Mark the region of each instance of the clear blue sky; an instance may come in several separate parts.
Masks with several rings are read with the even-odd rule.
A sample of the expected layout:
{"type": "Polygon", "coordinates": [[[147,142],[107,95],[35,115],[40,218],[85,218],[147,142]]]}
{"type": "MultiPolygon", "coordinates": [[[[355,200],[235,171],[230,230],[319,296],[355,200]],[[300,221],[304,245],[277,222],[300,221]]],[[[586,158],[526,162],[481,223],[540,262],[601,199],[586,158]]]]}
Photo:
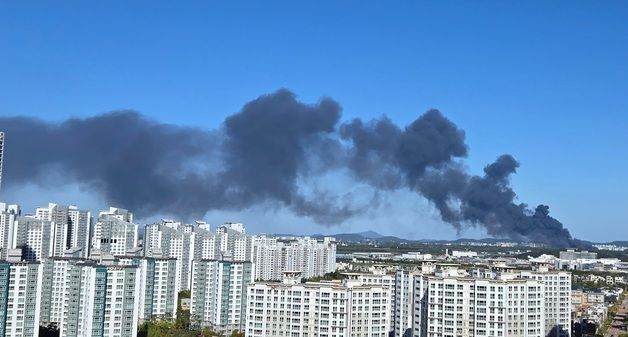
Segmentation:
{"type": "MultiPolygon", "coordinates": [[[[247,101],[285,86],[310,103],[323,96],[331,96],[344,106],[343,120],[358,116],[366,119],[384,114],[404,125],[429,108],[437,108],[466,131],[471,151],[467,163],[475,173],[501,153],[512,153],[522,164],[513,184],[522,202],[550,204],[552,211],[578,238],[595,240],[628,239],[628,178],[628,2],[622,1],[373,1],[287,2],[201,1],[197,2],[123,1],[89,2],[66,1],[0,1],[0,115],[33,115],[50,120],[62,120],[70,116],[86,116],[121,108],[134,109],[165,122],[214,128],[247,101]]],[[[413,233],[414,237],[455,236],[453,232],[428,226],[424,233],[413,233]]],[[[341,228],[345,230],[369,229],[369,223],[341,228]]],[[[375,226],[371,229],[402,235],[407,233],[375,226]]]]}

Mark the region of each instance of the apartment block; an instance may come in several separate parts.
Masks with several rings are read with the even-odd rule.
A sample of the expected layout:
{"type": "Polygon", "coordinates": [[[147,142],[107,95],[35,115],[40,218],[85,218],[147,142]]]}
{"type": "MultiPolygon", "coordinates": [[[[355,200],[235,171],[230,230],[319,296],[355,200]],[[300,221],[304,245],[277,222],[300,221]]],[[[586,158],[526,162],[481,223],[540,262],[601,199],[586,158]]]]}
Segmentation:
{"type": "Polygon", "coordinates": [[[300,272],[285,272],[283,282],[255,282],[248,287],[247,300],[246,336],[255,337],[288,336],[311,337],[315,336],[324,337],[386,337],[390,328],[390,291],[388,287],[380,285],[363,285],[356,281],[332,282],[314,282],[300,283],[302,275],[300,272]]]}
{"type": "Polygon", "coordinates": [[[323,275],[336,270],[336,244],[332,237],[321,240],[312,239],[307,237],[301,238],[280,239],[263,236],[257,236],[253,238],[253,256],[252,260],[256,265],[255,280],[281,280],[283,271],[301,271],[306,278],[323,275]]]}
{"type": "Polygon", "coordinates": [[[140,308],[140,274],[137,266],[127,265],[101,265],[88,261],[82,261],[73,265],[67,272],[66,278],[65,293],[63,297],[64,311],[59,324],[60,336],[65,337],[93,336],[114,337],[135,337],[137,332],[140,308]]]}
{"type": "Polygon", "coordinates": [[[16,205],[8,205],[4,203],[0,203],[0,260],[6,260],[8,255],[8,250],[14,247],[14,243],[13,241],[14,237],[15,223],[17,219],[21,214],[20,206],[16,205]]]}
{"type": "Polygon", "coordinates": [[[253,264],[249,262],[235,261],[195,260],[193,265],[191,297],[191,307],[190,312],[192,321],[203,326],[209,326],[217,330],[228,333],[234,330],[244,331],[245,325],[247,299],[246,295],[247,287],[252,280],[254,273],[253,264]]]}
{"type": "Polygon", "coordinates": [[[95,224],[92,242],[92,249],[98,254],[103,255],[124,256],[138,246],[138,225],[132,223],[133,215],[126,210],[115,208],[110,208],[110,211],[100,211],[98,222],[95,224]]]}
{"type": "Polygon", "coordinates": [[[63,251],[55,250],[58,246],[55,241],[56,237],[55,232],[56,227],[52,221],[45,220],[41,220],[31,217],[17,217],[15,221],[15,228],[13,231],[13,248],[21,248],[23,260],[36,261],[53,256],[62,256],[63,251]]]}
{"type": "Polygon", "coordinates": [[[571,314],[571,273],[566,271],[551,271],[546,268],[541,267],[537,270],[533,271],[522,271],[519,275],[523,278],[534,279],[544,283],[544,290],[543,297],[545,301],[545,306],[544,310],[545,316],[545,329],[548,337],[568,337],[570,334],[572,321],[571,314]]]}
{"type": "Polygon", "coordinates": [[[0,263],[0,336],[5,337],[37,337],[39,334],[39,326],[42,278],[42,265],[37,262],[8,262],[4,261],[0,263]]]}

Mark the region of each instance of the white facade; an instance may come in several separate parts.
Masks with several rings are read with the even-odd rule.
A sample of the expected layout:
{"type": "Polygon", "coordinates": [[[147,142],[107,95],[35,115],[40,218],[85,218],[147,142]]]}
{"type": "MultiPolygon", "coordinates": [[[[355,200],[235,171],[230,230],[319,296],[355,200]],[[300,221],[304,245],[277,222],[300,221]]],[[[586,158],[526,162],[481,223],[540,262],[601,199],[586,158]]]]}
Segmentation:
{"type": "Polygon", "coordinates": [[[534,279],[544,283],[545,315],[545,329],[548,336],[557,337],[566,337],[570,335],[571,327],[571,273],[564,271],[556,271],[541,270],[537,271],[524,271],[520,273],[520,277],[534,279]]]}
{"type": "Polygon", "coordinates": [[[13,248],[21,248],[24,259],[31,261],[41,260],[54,255],[55,241],[55,227],[53,221],[40,220],[29,217],[18,217],[15,222],[15,228],[13,232],[13,248]]]}
{"type": "Polygon", "coordinates": [[[194,226],[190,225],[183,225],[179,223],[165,221],[159,224],[154,224],[146,225],[144,231],[144,255],[148,257],[168,257],[176,259],[178,272],[177,279],[178,291],[190,289],[190,276],[195,249],[196,242],[195,237],[194,226]]]}
{"type": "Polygon", "coordinates": [[[525,337],[568,336],[566,328],[570,326],[570,273],[542,271],[516,271],[506,267],[499,269],[473,271],[472,275],[454,265],[442,265],[433,270],[425,266],[422,270],[409,271],[398,270],[396,280],[394,336],[444,337],[453,336],[502,336],[525,337]],[[563,329],[555,329],[556,325],[563,329]]]}
{"type": "Polygon", "coordinates": [[[42,275],[42,265],[37,262],[20,262],[12,263],[2,262],[0,265],[0,294],[0,310],[5,311],[4,319],[0,319],[0,335],[7,337],[37,337],[39,334],[39,324],[41,297],[42,275]]]}
{"type": "Polygon", "coordinates": [[[91,242],[91,231],[92,219],[91,212],[78,209],[76,206],[69,206],[68,215],[70,222],[70,226],[71,230],[68,236],[68,249],[73,249],[80,248],[81,250],[80,256],[85,258],[89,257],[91,242]]]}
{"type": "Polygon", "coordinates": [[[105,213],[101,212],[99,219],[94,228],[94,233],[92,241],[92,249],[101,254],[108,254],[116,256],[121,256],[126,255],[138,245],[138,225],[122,219],[133,219],[128,214],[120,215],[105,213]]]}
{"type": "Polygon", "coordinates": [[[107,266],[99,265],[89,261],[82,261],[71,265],[66,271],[63,301],[63,312],[60,319],[59,326],[61,337],[101,336],[106,337],[135,337],[137,332],[140,308],[140,273],[137,266],[127,265],[115,265],[107,266]]]}
{"type": "Polygon", "coordinates": [[[323,240],[312,239],[307,237],[285,240],[263,236],[257,236],[253,238],[253,261],[256,265],[255,280],[281,280],[283,271],[299,271],[303,273],[303,277],[307,278],[315,276],[321,276],[336,270],[336,245],[333,238],[326,238],[323,240]]]}
{"type": "Polygon", "coordinates": [[[249,285],[248,294],[246,336],[253,337],[290,336],[365,337],[388,337],[390,306],[390,291],[388,287],[375,285],[362,285],[356,282],[316,282],[301,283],[288,281],[284,283],[259,282],[249,285]]]}
{"type": "Polygon", "coordinates": [[[19,205],[8,205],[4,203],[0,203],[0,259],[4,260],[7,258],[8,250],[14,247],[13,238],[13,233],[15,229],[15,222],[17,218],[21,213],[19,205]]]}
{"type": "Polygon", "coordinates": [[[140,297],[138,302],[141,307],[139,314],[140,320],[146,320],[164,318],[176,318],[178,295],[180,288],[178,284],[178,265],[176,259],[170,258],[144,258],[139,260],[140,274],[140,297]]]}
{"type": "Polygon", "coordinates": [[[249,262],[233,261],[195,260],[193,267],[190,312],[192,321],[205,326],[210,326],[217,330],[228,333],[234,330],[244,331],[245,324],[247,299],[246,295],[247,287],[252,280],[254,266],[249,262]]]}

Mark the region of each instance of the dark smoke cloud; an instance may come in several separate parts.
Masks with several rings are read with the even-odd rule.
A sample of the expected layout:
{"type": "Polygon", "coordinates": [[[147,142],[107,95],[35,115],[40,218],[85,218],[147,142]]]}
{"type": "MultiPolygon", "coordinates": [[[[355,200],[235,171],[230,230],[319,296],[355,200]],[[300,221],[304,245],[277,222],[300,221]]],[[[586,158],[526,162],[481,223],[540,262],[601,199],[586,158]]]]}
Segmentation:
{"type": "Polygon", "coordinates": [[[381,192],[407,188],[421,195],[434,205],[444,221],[460,230],[467,226],[483,226],[491,236],[568,246],[574,243],[568,231],[555,219],[549,216],[549,207],[542,205],[532,211],[524,204],[518,202],[509,180],[520,164],[511,156],[505,154],[485,168],[483,177],[467,174],[461,162],[468,154],[464,132],[437,110],[430,110],[405,127],[399,127],[386,117],[370,121],[356,119],[344,124],[340,123],[341,109],[338,103],[325,97],[316,104],[304,104],[286,89],[273,94],[261,96],[245,105],[241,111],[227,118],[218,131],[158,123],[132,111],[119,111],[82,119],[72,119],[56,124],[33,119],[0,117],[0,129],[6,132],[5,180],[7,187],[34,183],[50,187],[74,181],[91,188],[113,204],[132,209],[140,216],[158,213],[195,217],[215,209],[236,210],[258,205],[288,208],[297,215],[309,217],[321,224],[337,224],[375,205],[381,192]],[[303,191],[302,181],[328,173],[346,170],[358,182],[373,186],[375,196],[368,204],[356,205],[350,194],[340,195],[329,190],[303,191]]]}

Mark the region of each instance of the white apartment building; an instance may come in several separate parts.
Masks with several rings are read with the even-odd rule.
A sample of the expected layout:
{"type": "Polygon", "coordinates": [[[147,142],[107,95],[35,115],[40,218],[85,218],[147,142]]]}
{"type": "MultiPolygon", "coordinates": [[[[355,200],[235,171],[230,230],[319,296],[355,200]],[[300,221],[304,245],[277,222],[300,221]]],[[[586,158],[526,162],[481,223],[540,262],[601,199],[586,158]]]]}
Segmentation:
{"type": "Polygon", "coordinates": [[[70,234],[71,230],[68,211],[68,207],[63,205],[58,205],[53,203],[49,203],[48,207],[37,208],[34,217],[39,220],[45,221],[49,221],[52,223],[53,247],[52,256],[63,256],[63,254],[68,247],[68,244],[70,240],[70,234]]]}
{"type": "Polygon", "coordinates": [[[350,282],[357,282],[358,284],[384,286],[390,290],[391,297],[390,312],[390,326],[391,332],[394,327],[395,320],[396,296],[396,274],[386,274],[386,266],[381,266],[375,265],[371,267],[370,273],[343,273],[342,275],[350,282]]]}
{"type": "Polygon", "coordinates": [[[162,223],[146,225],[144,231],[144,255],[148,257],[170,257],[176,259],[178,273],[177,278],[178,291],[190,289],[190,277],[196,242],[195,238],[194,225],[186,225],[170,221],[162,221],[162,223]]]}
{"type": "Polygon", "coordinates": [[[179,274],[177,260],[173,258],[134,258],[133,264],[139,265],[140,275],[140,297],[138,302],[141,307],[139,314],[139,320],[166,319],[171,319],[176,318],[178,297],[179,290],[178,279],[179,274]]]}
{"type": "Polygon", "coordinates": [[[424,265],[422,270],[398,270],[396,280],[394,336],[445,337],[490,336],[538,337],[549,336],[569,336],[557,334],[556,326],[570,326],[569,310],[570,306],[570,275],[564,272],[550,272],[546,270],[532,271],[517,271],[504,266],[487,270],[474,270],[472,275],[454,265],[443,264],[436,267],[424,265]]]}
{"type": "Polygon", "coordinates": [[[247,292],[247,301],[246,336],[255,337],[274,337],[278,336],[311,337],[315,336],[322,337],[383,337],[388,336],[390,311],[390,291],[388,287],[379,285],[363,285],[356,281],[334,282],[314,282],[300,283],[301,272],[286,272],[282,283],[270,282],[257,282],[250,285],[247,292]]]}
{"type": "Polygon", "coordinates": [[[431,276],[425,276],[415,281],[415,300],[421,303],[415,310],[415,324],[413,332],[415,336],[441,337],[454,336],[501,336],[524,337],[545,337],[544,314],[543,283],[529,279],[502,277],[495,279],[480,279],[461,276],[457,271],[442,270],[431,276]]]}
{"type": "Polygon", "coordinates": [[[235,224],[229,223],[218,227],[217,226],[216,233],[219,238],[220,248],[220,255],[219,259],[223,259],[224,257],[228,257],[235,261],[252,261],[252,237],[245,234],[245,230],[242,224],[235,224]],[[235,226],[235,229],[231,228],[235,226]]]}
{"type": "Polygon", "coordinates": [[[90,248],[91,212],[81,210],[76,206],[67,206],[51,203],[46,207],[37,208],[34,217],[37,219],[53,222],[54,241],[53,248],[53,256],[63,256],[64,252],[69,249],[76,251],[80,249],[79,257],[88,257],[90,248]]]}
{"type": "Polygon", "coordinates": [[[92,219],[91,212],[87,211],[81,210],[76,206],[70,206],[68,208],[69,225],[70,230],[68,234],[68,249],[74,249],[81,248],[80,257],[87,258],[89,256],[91,245],[91,235],[92,219]]]}
{"type": "Polygon", "coordinates": [[[176,282],[176,260],[169,258],[157,258],[125,257],[111,261],[112,265],[102,265],[85,259],[52,257],[43,261],[43,284],[41,292],[41,310],[40,325],[46,325],[53,323],[60,327],[62,336],[82,336],[94,334],[107,333],[111,336],[128,336],[128,327],[131,320],[144,320],[176,317],[178,294],[176,282]],[[107,318],[111,322],[108,326],[104,324],[107,318]],[[137,317],[135,317],[135,307],[137,307],[137,317]],[[132,303],[133,313],[129,310],[132,303]],[[127,322],[120,325],[116,322],[127,322]],[[111,303],[108,306],[102,303],[111,303]]]}
{"type": "Polygon", "coordinates": [[[209,326],[221,332],[229,333],[235,330],[244,332],[245,324],[247,299],[246,295],[247,287],[252,280],[254,272],[254,266],[251,262],[233,261],[195,260],[193,266],[190,313],[192,322],[204,326],[209,326]]]}
{"type": "Polygon", "coordinates": [[[222,225],[218,226],[216,229],[217,234],[221,234],[226,232],[228,230],[232,230],[237,232],[241,234],[246,234],[245,226],[241,223],[237,223],[227,222],[222,225]]]}
{"type": "Polygon", "coordinates": [[[322,240],[312,239],[308,237],[289,239],[280,239],[263,236],[255,236],[252,243],[253,249],[252,260],[256,265],[255,280],[281,280],[283,271],[301,271],[306,278],[323,275],[336,270],[336,245],[333,238],[326,238],[322,240]]]}
{"type": "Polygon", "coordinates": [[[15,229],[15,222],[17,217],[21,215],[20,207],[17,205],[8,205],[4,203],[0,203],[0,260],[6,260],[8,255],[8,250],[14,247],[13,238],[13,233],[15,229]]]}
{"type": "Polygon", "coordinates": [[[31,261],[41,260],[51,256],[55,256],[55,237],[55,227],[53,221],[40,220],[30,217],[17,217],[15,221],[15,228],[13,231],[13,248],[21,248],[23,259],[31,261]]]}
{"type": "Polygon", "coordinates": [[[221,236],[217,234],[209,232],[209,226],[199,225],[195,227],[194,232],[195,236],[194,237],[195,241],[194,248],[194,259],[197,260],[205,259],[216,260],[220,259],[222,254],[220,250],[221,246],[221,236]]]}
{"type": "Polygon", "coordinates": [[[105,217],[112,217],[125,222],[133,223],[133,213],[125,209],[113,207],[110,207],[109,210],[101,210],[99,213],[99,218],[105,217]]]}
{"type": "Polygon", "coordinates": [[[42,265],[37,262],[0,262],[0,312],[4,312],[0,317],[0,336],[7,337],[37,337],[39,334],[39,324],[41,296],[42,276],[42,265]]]}
{"type": "Polygon", "coordinates": [[[138,245],[138,225],[130,222],[133,217],[131,213],[125,210],[115,208],[111,208],[109,212],[104,211],[100,212],[98,221],[94,227],[94,232],[92,242],[92,249],[97,253],[102,255],[107,254],[117,256],[122,256],[126,255],[138,245]]]}
{"type": "Polygon", "coordinates": [[[137,266],[129,265],[114,265],[106,266],[96,264],[90,261],[82,261],[73,265],[67,272],[64,290],[63,302],[64,310],[59,325],[61,337],[101,336],[106,337],[136,337],[139,319],[139,313],[142,307],[139,302],[140,296],[140,273],[137,266]]]}
{"type": "Polygon", "coordinates": [[[65,297],[67,296],[68,290],[69,272],[80,260],[71,258],[55,257],[46,258],[42,263],[43,267],[43,281],[41,297],[41,304],[40,325],[56,324],[59,325],[63,318],[64,314],[65,297]]]}
{"type": "Polygon", "coordinates": [[[538,270],[532,271],[523,271],[519,273],[520,277],[525,278],[534,279],[544,283],[544,292],[543,296],[545,300],[545,328],[547,336],[556,337],[567,337],[570,335],[572,319],[571,318],[571,273],[566,271],[551,271],[541,265],[538,270]]]}

